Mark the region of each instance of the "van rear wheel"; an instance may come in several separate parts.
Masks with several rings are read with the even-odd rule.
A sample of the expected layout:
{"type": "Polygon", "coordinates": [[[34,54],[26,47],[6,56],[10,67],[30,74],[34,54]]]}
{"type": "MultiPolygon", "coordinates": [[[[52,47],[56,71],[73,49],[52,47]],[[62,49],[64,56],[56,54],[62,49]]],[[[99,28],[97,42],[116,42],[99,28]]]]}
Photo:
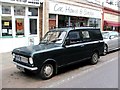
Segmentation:
{"type": "Polygon", "coordinates": [[[95,64],[97,64],[99,57],[98,53],[96,52],[94,53],[92,54],[94,55],[92,55],[90,63],[94,65],[95,64]]]}

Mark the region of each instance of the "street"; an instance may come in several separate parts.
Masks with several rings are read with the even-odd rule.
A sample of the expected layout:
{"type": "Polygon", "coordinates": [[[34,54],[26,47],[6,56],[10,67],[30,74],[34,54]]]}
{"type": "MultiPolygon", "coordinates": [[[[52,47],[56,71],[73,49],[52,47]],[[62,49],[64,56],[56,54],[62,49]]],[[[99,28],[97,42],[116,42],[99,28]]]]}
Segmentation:
{"type": "MultiPolygon", "coordinates": [[[[94,65],[93,65],[88,64],[88,62],[81,62],[81,63],[70,66],[63,68],[60,69],[58,75],[57,75],[52,78],[48,80],[41,80],[40,77],[37,76],[33,74],[29,75],[27,75],[24,73],[18,70],[15,66],[12,61],[12,58],[11,53],[3,54],[2,55],[2,59],[0,63],[0,66],[2,66],[2,88],[118,88],[118,54],[120,51],[116,51],[110,53],[105,56],[101,56],[100,60],[99,60],[98,64],[94,65]]],[[[1,82],[1,77],[0,80],[1,82]]]]}

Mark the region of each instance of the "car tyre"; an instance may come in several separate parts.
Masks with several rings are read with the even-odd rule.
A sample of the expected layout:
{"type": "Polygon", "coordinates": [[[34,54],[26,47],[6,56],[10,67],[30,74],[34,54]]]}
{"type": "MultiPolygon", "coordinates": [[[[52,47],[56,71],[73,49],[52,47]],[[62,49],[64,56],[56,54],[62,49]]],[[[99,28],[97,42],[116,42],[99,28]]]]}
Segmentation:
{"type": "Polygon", "coordinates": [[[106,44],[104,46],[104,51],[103,55],[106,55],[108,52],[108,48],[106,44]]]}
{"type": "Polygon", "coordinates": [[[97,52],[93,53],[93,54],[91,58],[90,62],[92,65],[97,64],[99,57],[98,53],[97,52]]]}
{"type": "Polygon", "coordinates": [[[53,76],[54,72],[54,68],[52,64],[48,63],[47,63],[43,65],[40,71],[40,75],[41,79],[45,80],[51,78],[53,76]]]}

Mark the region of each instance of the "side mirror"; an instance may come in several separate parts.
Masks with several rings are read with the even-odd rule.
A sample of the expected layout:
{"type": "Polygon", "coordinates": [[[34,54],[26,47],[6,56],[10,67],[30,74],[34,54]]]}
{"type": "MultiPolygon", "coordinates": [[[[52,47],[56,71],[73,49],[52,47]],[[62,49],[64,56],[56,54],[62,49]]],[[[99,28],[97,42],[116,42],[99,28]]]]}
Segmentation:
{"type": "Polygon", "coordinates": [[[68,39],[66,39],[63,45],[64,48],[66,45],[70,45],[70,40],[68,39]]]}
{"type": "Polygon", "coordinates": [[[66,45],[70,45],[70,39],[66,39],[65,42],[66,45]]]}

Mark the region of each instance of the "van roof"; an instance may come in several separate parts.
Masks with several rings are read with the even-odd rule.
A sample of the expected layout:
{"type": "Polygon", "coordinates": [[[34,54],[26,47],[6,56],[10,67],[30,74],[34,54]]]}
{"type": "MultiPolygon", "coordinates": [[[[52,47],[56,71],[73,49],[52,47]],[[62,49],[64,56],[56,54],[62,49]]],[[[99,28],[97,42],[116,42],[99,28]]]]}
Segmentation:
{"type": "Polygon", "coordinates": [[[72,30],[75,30],[80,29],[84,30],[88,29],[88,30],[92,29],[93,30],[99,29],[101,28],[93,27],[70,27],[66,28],[56,28],[51,30],[58,31],[68,31],[68,32],[72,30]]]}

